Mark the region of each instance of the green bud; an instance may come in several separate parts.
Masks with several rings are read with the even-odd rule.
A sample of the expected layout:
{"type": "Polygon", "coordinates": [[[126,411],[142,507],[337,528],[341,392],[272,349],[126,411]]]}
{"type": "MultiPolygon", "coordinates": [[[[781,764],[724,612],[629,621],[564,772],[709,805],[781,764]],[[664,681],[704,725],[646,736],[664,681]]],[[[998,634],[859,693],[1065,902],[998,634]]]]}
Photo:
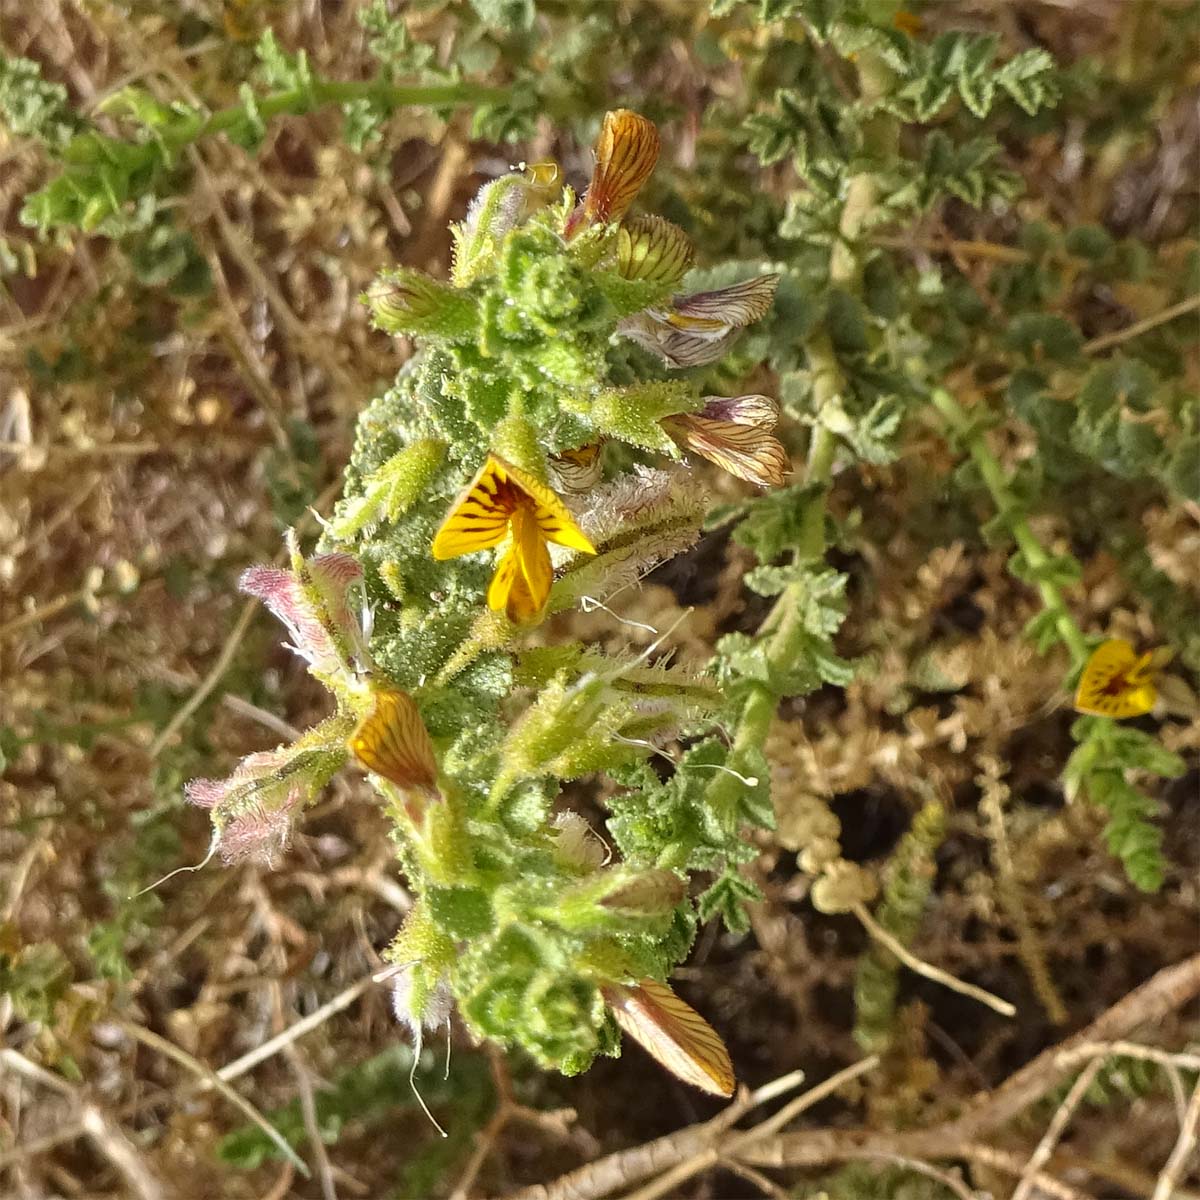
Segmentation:
{"type": "Polygon", "coordinates": [[[376,327],[390,334],[418,334],[445,341],[471,341],[479,321],[475,300],[465,292],[435,280],[412,268],[397,268],[383,274],[363,298],[370,309],[376,327]]]}

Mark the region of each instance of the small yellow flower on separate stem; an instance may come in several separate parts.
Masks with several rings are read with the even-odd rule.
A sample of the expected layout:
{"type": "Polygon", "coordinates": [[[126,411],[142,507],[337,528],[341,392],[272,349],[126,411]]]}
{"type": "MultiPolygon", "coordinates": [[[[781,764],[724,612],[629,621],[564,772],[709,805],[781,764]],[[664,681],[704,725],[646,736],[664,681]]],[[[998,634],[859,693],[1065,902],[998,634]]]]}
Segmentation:
{"type": "Polygon", "coordinates": [[[1084,667],[1074,701],[1075,708],[1083,713],[1121,719],[1144,715],[1153,709],[1158,695],[1156,680],[1159,669],[1171,660],[1173,653],[1169,648],[1161,648],[1138,655],[1134,647],[1125,639],[1109,639],[1097,647],[1084,667]]]}
{"type": "Polygon", "coordinates": [[[620,221],[653,171],[659,155],[660,141],[656,126],[644,117],[625,108],[606,113],[595,148],[596,163],[583,203],[569,218],[566,231],[568,238],[586,225],[615,223],[620,221]]]}
{"type": "Polygon", "coordinates": [[[487,594],[488,606],[503,612],[517,625],[535,621],[545,607],[553,577],[548,545],[549,541],[591,555],[597,551],[578,527],[562,499],[550,488],[494,454],[490,454],[476,476],[459,495],[432,542],[433,558],[442,560],[497,546],[508,539],[509,545],[499,562],[487,594]]]}
{"type": "Polygon", "coordinates": [[[606,1002],[621,1029],[640,1044],[664,1067],[680,1079],[711,1094],[726,1097],[733,1095],[736,1080],[729,1054],[720,1036],[704,1019],[666,985],[651,979],[645,979],[635,986],[610,985],[601,989],[606,1002]]]}

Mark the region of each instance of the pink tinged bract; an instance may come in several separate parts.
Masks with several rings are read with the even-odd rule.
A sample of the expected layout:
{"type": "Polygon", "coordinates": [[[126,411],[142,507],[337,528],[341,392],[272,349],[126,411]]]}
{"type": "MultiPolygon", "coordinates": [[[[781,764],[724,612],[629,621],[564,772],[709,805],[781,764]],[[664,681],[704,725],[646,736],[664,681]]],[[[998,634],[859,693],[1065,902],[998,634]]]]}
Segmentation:
{"type": "Polygon", "coordinates": [[[292,649],[319,671],[327,673],[343,668],[346,651],[362,648],[363,638],[361,626],[351,611],[348,600],[349,589],[363,579],[362,567],[351,555],[330,552],[301,563],[300,571],[266,566],[251,567],[244,572],[239,583],[242,591],[261,600],[275,616],[285,624],[292,638],[292,649]]]}
{"type": "Polygon", "coordinates": [[[222,858],[227,864],[243,861],[255,861],[267,866],[273,866],[276,856],[285,852],[290,842],[294,818],[304,805],[306,797],[303,787],[295,786],[289,790],[283,803],[273,808],[253,804],[244,812],[230,820],[221,830],[218,845],[222,858]]]}

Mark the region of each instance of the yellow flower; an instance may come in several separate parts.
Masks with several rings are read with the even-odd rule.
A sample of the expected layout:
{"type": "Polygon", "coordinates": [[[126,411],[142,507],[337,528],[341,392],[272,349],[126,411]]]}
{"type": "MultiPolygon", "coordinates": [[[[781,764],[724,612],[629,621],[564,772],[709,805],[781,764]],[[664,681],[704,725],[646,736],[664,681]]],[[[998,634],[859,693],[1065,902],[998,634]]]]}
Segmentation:
{"type": "Polygon", "coordinates": [[[659,155],[660,141],[656,126],[644,117],[625,108],[606,113],[595,148],[595,167],[582,205],[573,212],[567,223],[566,234],[570,236],[586,225],[616,223],[620,221],[653,171],[659,155]]]}
{"type": "Polygon", "coordinates": [[[349,748],[365,768],[406,790],[436,792],[437,768],[433,747],[415,702],[406,692],[381,688],[374,693],[372,711],[359,722],[349,740],[349,748]]]}
{"type": "Polygon", "coordinates": [[[411,819],[419,825],[427,800],[438,798],[437,765],[433,746],[416,704],[408,694],[399,690],[379,689],[374,692],[372,710],[361,719],[348,740],[348,748],[364,769],[389,781],[404,792],[403,803],[411,819]]]}
{"type": "Polygon", "coordinates": [[[1157,699],[1156,677],[1160,668],[1170,660],[1173,652],[1168,648],[1161,648],[1138,655],[1133,646],[1125,639],[1109,639],[1097,647],[1084,667],[1074,701],[1075,708],[1080,712],[1120,719],[1143,715],[1151,711],[1157,699]]]}
{"type": "Polygon", "coordinates": [[[475,477],[459,495],[432,542],[433,558],[443,560],[510,542],[499,561],[486,597],[490,609],[504,612],[516,624],[535,622],[544,608],[554,576],[547,543],[551,542],[591,555],[597,551],[576,524],[565,504],[552,489],[491,453],[475,477]]]}

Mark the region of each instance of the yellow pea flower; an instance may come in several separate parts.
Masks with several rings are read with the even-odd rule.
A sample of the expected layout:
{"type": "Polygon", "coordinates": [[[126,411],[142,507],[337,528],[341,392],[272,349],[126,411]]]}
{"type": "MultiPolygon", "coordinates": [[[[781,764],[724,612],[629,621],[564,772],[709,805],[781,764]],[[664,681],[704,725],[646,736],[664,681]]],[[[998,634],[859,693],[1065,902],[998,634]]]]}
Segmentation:
{"type": "Polygon", "coordinates": [[[486,599],[491,610],[504,611],[512,622],[523,625],[535,621],[543,611],[554,575],[547,546],[551,542],[591,555],[597,551],[579,528],[561,498],[550,488],[494,454],[489,454],[476,476],[457,497],[432,543],[433,558],[443,560],[509,542],[509,546],[499,560],[486,599]]]}
{"type": "Polygon", "coordinates": [[[1123,639],[1108,639],[1096,648],[1084,667],[1074,701],[1075,710],[1085,713],[1122,719],[1144,715],[1152,710],[1158,695],[1156,680],[1159,669],[1171,660],[1172,652],[1169,648],[1161,648],[1139,655],[1131,644],[1123,639]]]}

